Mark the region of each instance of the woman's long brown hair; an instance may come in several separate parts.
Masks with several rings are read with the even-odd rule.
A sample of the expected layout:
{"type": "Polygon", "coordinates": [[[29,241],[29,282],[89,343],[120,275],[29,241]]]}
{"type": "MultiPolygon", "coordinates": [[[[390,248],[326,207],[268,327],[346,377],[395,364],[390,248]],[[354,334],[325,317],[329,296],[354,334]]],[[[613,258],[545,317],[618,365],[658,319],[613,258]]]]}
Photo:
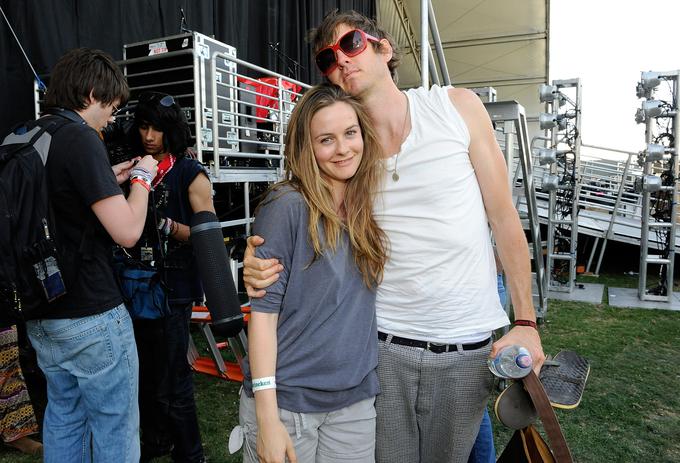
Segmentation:
{"type": "Polygon", "coordinates": [[[385,233],[377,224],[373,216],[373,201],[382,179],[381,148],[366,112],[358,100],[332,84],[320,84],[307,91],[292,113],[286,136],[285,158],[286,162],[286,180],[274,188],[288,183],[301,193],[309,209],[308,235],[315,253],[315,259],[320,257],[326,248],[335,251],[343,228],[348,233],[354,259],[366,285],[372,288],[381,282],[388,249],[388,241],[385,233]],[[310,129],[312,119],[318,111],[338,102],[348,104],[356,113],[363,138],[364,146],[361,162],[354,176],[347,181],[344,202],[346,217],[344,222],[335,210],[330,183],[322,177],[313,152],[313,142],[310,129]],[[319,222],[323,225],[325,238],[323,243],[319,233],[319,222]]]}

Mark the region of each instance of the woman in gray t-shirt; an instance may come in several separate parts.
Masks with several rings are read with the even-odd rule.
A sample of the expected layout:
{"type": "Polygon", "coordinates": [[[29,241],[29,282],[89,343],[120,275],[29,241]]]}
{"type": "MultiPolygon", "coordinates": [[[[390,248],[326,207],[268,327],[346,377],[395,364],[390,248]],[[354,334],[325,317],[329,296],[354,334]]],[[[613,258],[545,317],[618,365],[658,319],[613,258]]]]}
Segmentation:
{"type": "Polygon", "coordinates": [[[286,150],[287,179],[272,188],[257,210],[254,232],[264,238],[265,243],[257,248],[257,257],[277,260],[283,267],[278,280],[268,288],[265,297],[252,300],[252,311],[248,329],[249,347],[240,412],[240,423],[246,438],[244,462],[266,461],[297,457],[297,461],[374,461],[375,421],[374,399],[379,390],[375,369],[377,364],[377,331],[375,317],[375,288],[382,278],[387,246],[386,237],[372,217],[374,195],[382,176],[381,149],[364,110],[358,100],[331,84],[322,84],[309,90],[295,108],[288,128],[286,150]]]}

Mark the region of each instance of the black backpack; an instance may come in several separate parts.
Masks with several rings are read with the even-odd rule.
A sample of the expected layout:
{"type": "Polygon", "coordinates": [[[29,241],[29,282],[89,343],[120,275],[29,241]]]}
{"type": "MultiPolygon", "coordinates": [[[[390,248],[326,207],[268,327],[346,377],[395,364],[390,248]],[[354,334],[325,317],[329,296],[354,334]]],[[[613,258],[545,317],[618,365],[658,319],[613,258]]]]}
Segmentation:
{"type": "Polygon", "coordinates": [[[67,123],[73,123],[69,117],[51,115],[23,126],[6,137],[0,146],[0,326],[5,326],[20,320],[29,320],[50,302],[66,293],[59,267],[57,239],[53,236],[53,218],[49,202],[46,171],[45,167],[53,134],[67,123]]]}

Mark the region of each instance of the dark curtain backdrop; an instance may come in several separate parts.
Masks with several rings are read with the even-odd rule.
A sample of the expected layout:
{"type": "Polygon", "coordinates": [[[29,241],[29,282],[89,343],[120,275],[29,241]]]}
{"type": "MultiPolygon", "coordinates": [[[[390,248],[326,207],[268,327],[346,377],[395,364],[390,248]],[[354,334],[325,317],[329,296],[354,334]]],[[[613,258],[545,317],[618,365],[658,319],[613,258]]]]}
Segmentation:
{"type": "MultiPolygon", "coordinates": [[[[376,0],[26,0],[0,0],[2,7],[38,74],[48,73],[59,57],[67,50],[77,47],[99,48],[109,53],[117,60],[122,59],[123,44],[178,34],[180,29],[180,7],[184,10],[189,29],[208,35],[237,48],[239,58],[288,76],[296,77],[290,59],[300,63],[297,79],[311,84],[320,82],[320,77],[314,67],[310,49],[305,39],[307,31],[318,24],[324,15],[332,9],[354,9],[370,17],[376,17],[376,0]]],[[[4,19],[0,16],[0,135],[4,135],[16,123],[33,118],[33,76],[4,19]]]]}

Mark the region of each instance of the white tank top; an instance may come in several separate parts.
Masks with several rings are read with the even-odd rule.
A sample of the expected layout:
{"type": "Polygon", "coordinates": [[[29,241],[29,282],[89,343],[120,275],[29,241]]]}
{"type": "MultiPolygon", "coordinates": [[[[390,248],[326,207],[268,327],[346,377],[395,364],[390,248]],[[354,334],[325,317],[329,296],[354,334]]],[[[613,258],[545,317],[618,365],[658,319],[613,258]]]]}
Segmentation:
{"type": "Polygon", "coordinates": [[[498,295],[495,263],[487,218],[480,190],[468,152],[470,137],[466,124],[450,101],[447,88],[433,86],[431,90],[420,88],[407,91],[412,128],[399,153],[384,161],[385,173],[382,190],[375,199],[375,217],[390,239],[390,255],[384,271],[384,279],[378,289],[376,303],[378,330],[398,336],[441,343],[473,342],[483,339],[493,330],[508,324],[509,320],[501,306],[498,295]],[[392,179],[396,163],[399,181],[392,179]]]}

